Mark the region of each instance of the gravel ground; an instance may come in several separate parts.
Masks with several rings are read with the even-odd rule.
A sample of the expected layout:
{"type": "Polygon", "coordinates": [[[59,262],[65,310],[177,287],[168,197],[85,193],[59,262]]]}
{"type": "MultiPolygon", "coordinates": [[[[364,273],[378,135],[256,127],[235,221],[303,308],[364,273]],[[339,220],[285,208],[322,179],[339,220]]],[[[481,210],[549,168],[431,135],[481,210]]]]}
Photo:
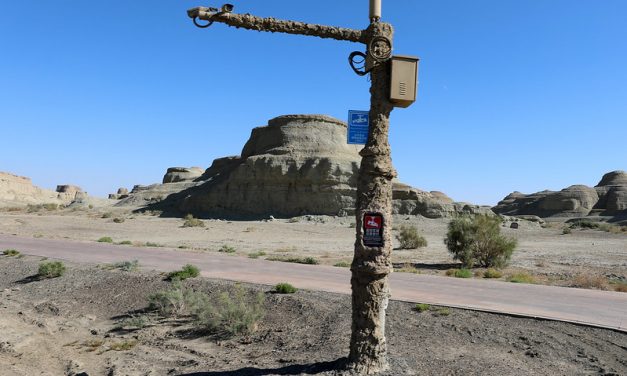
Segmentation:
{"type": "MultiPolygon", "coordinates": [[[[28,256],[21,258],[0,256],[0,368],[2,375],[266,375],[333,374],[347,352],[350,330],[350,300],[348,296],[302,291],[292,295],[272,294],[263,286],[243,286],[248,293],[261,292],[265,295],[265,316],[252,336],[225,338],[210,332],[198,331],[187,315],[167,320],[146,311],[148,295],[168,287],[163,275],[153,272],[127,272],[106,269],[101,266],[68,265],[68,270],[62,277],[43,280],[34,279],[40,259],[28,256]],[[116,329],[125,318],[142,316],[146,324],[142,329],[116,329]]],[[[569,324],[437,307],[418,313],[411,304],[391,302],[388,312],[387,334],[391,368],[387,375],[592,375],[627,375],[627,334],[569,324]]],[[[221,292],[231,292],[236,288],[233,283],[204,279],[192,279],[184,282],[185,287],[214,296],[221,292]]]]}

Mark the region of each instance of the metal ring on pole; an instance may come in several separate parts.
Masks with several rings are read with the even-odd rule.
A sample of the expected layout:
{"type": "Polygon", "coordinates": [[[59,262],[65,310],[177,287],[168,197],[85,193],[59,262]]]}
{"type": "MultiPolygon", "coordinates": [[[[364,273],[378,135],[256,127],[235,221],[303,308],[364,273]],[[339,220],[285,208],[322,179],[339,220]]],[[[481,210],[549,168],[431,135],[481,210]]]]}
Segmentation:
{"type": "Polygon", "coordinates": [[[207,28],[212,25],[214,21],[208,21],[208,23],[204,25],[198,23],[198,18],[197,16],[193,18],[193,22],[196,27],[201,28],[207,28]]]}
{"type": "Polygon", "coordinates": [[[389,38],[381,36],[377,36],[369,43],[368,48],[368,55],[378,62],[384,62],[390,59],[392,55],[392,42],[389,38]]]}

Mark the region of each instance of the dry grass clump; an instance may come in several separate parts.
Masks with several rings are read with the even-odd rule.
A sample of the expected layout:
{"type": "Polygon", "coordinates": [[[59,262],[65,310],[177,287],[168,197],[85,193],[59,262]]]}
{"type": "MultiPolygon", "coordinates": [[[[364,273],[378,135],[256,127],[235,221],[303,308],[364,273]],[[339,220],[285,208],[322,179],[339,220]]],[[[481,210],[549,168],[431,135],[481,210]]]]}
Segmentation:
{"type": "Polygon", "coordinates": [[[20,252],[15,249],[7,249],[3,251],[3,255],[11,257],[15,257],[20,255],[20,252]]]}
{"type": "Polygon", "coordinates": [[[531,284],[536,283],[536,280],[534,276],[526,272],[518,272],[520,273],[515,273],[506,278],[508,282],[517,283],[526,283],[531,284]]]}
{"type": "Polygon", "coordinates": [[[625,282],[614,283],[614,291],[619,292],[627,293],[627,283],[625,282]]]}
{"type": "Polygon", "coordinates": [[[275,261],[302,264],[315,265],[319,264],[319,260],[313,257],[270,257],[265,260],[271,261],[275,261]]]}
{"type": "Polygon", "coordinates": [[[582,273],[577,275],[573,278],[571,283],[571,287],[583,288],[588,289],[593,289],[606,290],[608,287],[608,279],[602,276],[586,273],[582,273]]]}
{"type": "Polygon", "coordinates": [[[499,271],[493,268],[489,268],[483,273],[483,277],[486,278],[491,279],[496,278],[500,278],[503,276],[502,272],[499,271]]]}
{"type": "Polygon", "coordinates": [[[247,334],[254,332],[265,313],[264,308],[265,297],[261,292],[252,297],[240,286],[231,294],[225,292],[213,298],[204,293],[183,287],[180,281],[175,281],[169,289],[158,292],[149,297],[149,308],[155,310],[162,316],[169,317],[188,316],[197,329],[228,337],[247,334]]]}
{"type": "Polygon", "coordinates": [[[184,220],[183,227],[205,227],[205,225],[204,221],[200,220],[201,219],[194,218],[192,214],[189,214],[185,216],[184,220]]]}
{"type": "Polygon", "coordinates": [[[234,247],[224,244],[218,251],[218,252],[223,253],[227,253],[231,254],[232,253],[236,253],[236,249],[234,247]]]}

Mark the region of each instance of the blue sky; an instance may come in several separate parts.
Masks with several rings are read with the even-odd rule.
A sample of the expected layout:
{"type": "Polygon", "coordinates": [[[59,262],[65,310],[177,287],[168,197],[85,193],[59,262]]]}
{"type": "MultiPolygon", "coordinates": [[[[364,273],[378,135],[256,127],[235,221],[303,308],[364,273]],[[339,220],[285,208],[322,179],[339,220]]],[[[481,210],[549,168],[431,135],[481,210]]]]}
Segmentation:
{"type": "MultiPolygon", "coordinates": [[[[159,182],[168,166],[209,166],[214,158],[239,154],[253,127],[263,125],[274,116],[297,113],[323,113],[345,120],[348,110],[369,108],[368,80],[351,73],[346,57],[362,45],[306,37],[235,30],[219,24],[207,29],[196,29],[184,12],[198,5],[222,5],[195,1],[110,1],[95,3],[63,0],[47,3],[26,0],[4,3],[0,15],[0,170],[31,177],[35,184],[49,188],[65,182],[80,185],[91,194],[103,196],[121,186],[159,182]]],[[[544,189],[560,189],[572,184],[596,185],[604,172],[627,167],[627,2],[621,0],[469,0],[383,0],[383,19],[396,27],[395,53],[421,56],[419,98],[411,108],[394,110],[390,137],[394,163],[402,181],[425,190],[439,190],[460,201],[493,205],[511,191],[533,192],[544,189]]],[[[234,4],[238,12],[356,28],[367,27],[368,0],[329,1],[243,0],[234,4]]]]}

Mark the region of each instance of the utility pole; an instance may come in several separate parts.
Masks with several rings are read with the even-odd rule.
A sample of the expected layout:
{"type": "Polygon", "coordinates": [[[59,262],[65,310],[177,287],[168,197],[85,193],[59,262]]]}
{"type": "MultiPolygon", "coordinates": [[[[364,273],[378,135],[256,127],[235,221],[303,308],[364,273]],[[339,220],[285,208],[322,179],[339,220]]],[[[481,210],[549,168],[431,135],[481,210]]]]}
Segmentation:
{"type": "Polygon", "coordinates": [[[353,70],[360,75],[371,74],[371,105],[369,113],[369,131],[367,143],[360,153],[362,159],[358,177],[356,215],[356,237],[354,257],[351,267],[352,305],[352,330],[347,369],[358,374],[375,374],[388,368],[386,356],[385,321],[386,310],[390,296],[388,276],[391,271],[392,181],[396,174],[392,164],[388,138],[390,113],[395,106],[406,107],[415,100],[417,59],[410,60],[409,75],[414,74],[413,83],[401,80],[397,96],[392,89],[393,62],[392,51],[393,30],[392,25],[381,22],[381,0],[370,0],[370,24],[366,30],[358,30],[268,18],[262,18],[247,14],[233,14],[234,5],[226,4],[219,8],[198,7],[189,10],[188,15],[197,27],[206,28],[217,22],[233,27],[259,31],[305,35],[361,43],[366,46],[366,53],[354,52],[348,57],[353,70]],[[363,57],[364,69],[357,68],[354,61],[357,56],[363,57]],[[393,103],[393,97],[401,100],[393,103]],[[408,102],[404,96],[412,97],[408,102]]]}

